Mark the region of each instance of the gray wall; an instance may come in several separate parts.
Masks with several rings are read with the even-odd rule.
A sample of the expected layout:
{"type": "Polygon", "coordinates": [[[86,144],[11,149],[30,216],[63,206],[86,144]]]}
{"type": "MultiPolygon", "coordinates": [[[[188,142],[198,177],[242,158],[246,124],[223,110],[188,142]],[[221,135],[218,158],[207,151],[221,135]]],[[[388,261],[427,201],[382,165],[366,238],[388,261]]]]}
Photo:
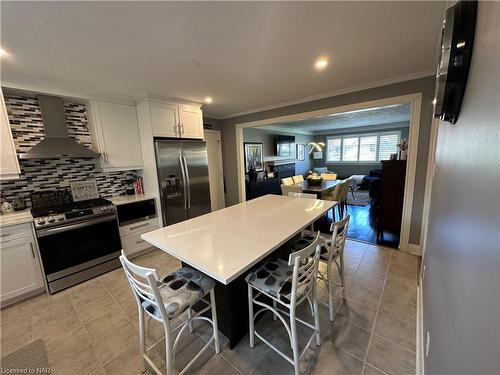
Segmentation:
{"type": "MultiPolygon", "coordinates": [[[[335,172],[340,177],[348,177],[355,174],[364,175],[368,175],[370,170],[374,169],[381,168],[381,163],[359,163],[351,164],[326,162],[326,149],[323,155],[323,159],[319,160],[314,160],[314,166],[317,167],[327,166],[329,170],[335,172]]],[[[361,131],[357,130],[341,129],[344,130],[325,135],[319,135],[315,136],[316,142],[324,142],[326,145],[326,138],[327,136],[355,134],[371,134],[377,132],[397,131],[401,131],[401,139],[408,139],[409,133],[409,126],[401,127],[388,129],[374,130],[365,130],[361,131]]]]}
{"type": "Polygon", "coordinates": [[[216,130],[220,130],[222,127],[222,120],[208,117],[203,116],[203,122],[205,127],[209,125],[210,129],[216,130]]]}
{"type": "Polygon", "coordinates": [[[478,2],[478,17],[472,64],[462,109],[457,124],[441,123],[439,129],[435,171],[433,182],[431,209],[425,257],[426,270],[423,285],[424,341],[426,332],[430,332],[430,354],[425,360],[426,375],[443,375],[500,374],[500,135],[500,2],[478,2]]]}
{"type": "MultiPolygon", "coordinates": [[[[277,133],[276,131],[271,131],[260,128],[247,128],[243,130],[244,142],[259,142],[263,143],[263,152],[264,160],[268,157],[275,156],[275,137],[277,133]]],[[[312,166],[312,161],[309,157],[308,153],[306,150],[305,161],[296,161],[295,166],[296,174],[305,174],[312,166]]],[[[295,142],[299,144],[307,144],[313,140],[313,136],[309,135],[303,135],[295,134],[295,142]]]]}
{"type": "Polygon", "coordinates": [[[226,204],[230,205],[238,203],[237,167],[236,156],[237,149],[235,139],[235,124],[316,110],[332,107],[340,106],[384,98],[421,92],[422,96],[421,119],[419,138],[416,176],[410,234],[410,243],[416,244],[420,243],[421,222],[425,185],[429,137],[430,133],[432,114],[432,104],[435,81],[434,76],[423,78],[384,86],[318,100],[232,118],[224,120],[222,129],[224,138],[223,145],[224,171],[226,183],[226,204]]]}

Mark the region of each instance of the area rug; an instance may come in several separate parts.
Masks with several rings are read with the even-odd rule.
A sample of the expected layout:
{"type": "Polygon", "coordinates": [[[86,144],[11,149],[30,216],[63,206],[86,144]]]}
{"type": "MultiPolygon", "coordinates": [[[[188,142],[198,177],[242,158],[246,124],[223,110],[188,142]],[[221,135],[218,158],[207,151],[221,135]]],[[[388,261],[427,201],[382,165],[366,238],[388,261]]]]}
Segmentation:
{"type": "Polygon", "coordinates": [[[0,370],[2,374],[38,374],[49,373],[48,360],[44,342],[42,339],[38,339],[2,358],[1,357],[0,370]]]}
{"type": "Polygon", "coordinates": [[[366,206],[370,203],[371,199],[369,196],[369,191],[367,190],[358,190],[354,191],[354,199],[351,192],[352,191],[349,191],[347,199],[347,204],[349,205],[362,206],[366,206]]]}

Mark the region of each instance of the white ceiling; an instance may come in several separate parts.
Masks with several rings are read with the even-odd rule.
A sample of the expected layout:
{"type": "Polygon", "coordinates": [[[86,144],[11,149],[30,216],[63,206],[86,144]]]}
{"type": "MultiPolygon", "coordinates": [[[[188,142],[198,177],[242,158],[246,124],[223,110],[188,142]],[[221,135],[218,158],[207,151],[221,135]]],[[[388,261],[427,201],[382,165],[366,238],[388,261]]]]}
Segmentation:
{"type": "Polygon", "coordinates": [[[144,91],[152,95],[202,101],[205,96],[211,96],[214,102],[205,108],[207,113],[221,117],[303,98],[363,85],[433,74],[444,2],[164,2],[1,2],[1,46],[12,55],[2,59],[2,83],[55,88],[71,92],[114,94],[133,96],[144,91]],[[328,56],[330,65],[322,72],[315,71],[313,66],[317,56],[328,56]]]}
{"type": "Polygon", "coordinates": [[[411,107],[408,103],[403,105],[395,105],[341,113],[337,113],[332,115],[291,122],[284,124],[277,124],[271,125],[272,128],[292,131],[297,132],[303,131],[308,132],[320,132],[344,129],[383,125],[386,128],[390,128],[392,124],[398,127],[404,124],[409,124],[411,111],[411,107]]]}

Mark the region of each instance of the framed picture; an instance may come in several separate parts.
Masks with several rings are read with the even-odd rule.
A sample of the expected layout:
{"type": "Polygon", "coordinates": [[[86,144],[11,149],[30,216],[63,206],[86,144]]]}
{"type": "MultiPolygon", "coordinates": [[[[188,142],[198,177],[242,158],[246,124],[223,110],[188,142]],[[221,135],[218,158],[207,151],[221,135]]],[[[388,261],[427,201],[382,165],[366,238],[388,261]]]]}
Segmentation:
{"type": "Polygon", "coordinates": [[[301,161],[305,160],[305,145],[303,144],[296,144],[296,158],[301,161]]]}
{"type": "Polygon", "coordinates": [[[244,145],[245,169],[247,173],[252,166],[257,171],[264,171],[263,156],[263,144],[261,143],[245,142],[244,145]]]}

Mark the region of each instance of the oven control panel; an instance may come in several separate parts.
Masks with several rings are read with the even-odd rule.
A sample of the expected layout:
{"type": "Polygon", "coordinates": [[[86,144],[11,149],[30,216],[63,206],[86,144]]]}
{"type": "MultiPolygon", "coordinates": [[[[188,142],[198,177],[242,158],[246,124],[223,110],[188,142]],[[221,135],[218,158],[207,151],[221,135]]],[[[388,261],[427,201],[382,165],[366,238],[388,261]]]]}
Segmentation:
{"type": "Polygon", "coordinates": [[[74,210],[64,213],[54,213],[54,214],[42,217],[38,217],[34,219],[35,229],[42,228],[52,226],[61,225],[72,222],[88,219],[95,217],[104,215],[108,215],[115,212],[115,205],[104,205],[91,208],[79,209],[74,210]]]}

